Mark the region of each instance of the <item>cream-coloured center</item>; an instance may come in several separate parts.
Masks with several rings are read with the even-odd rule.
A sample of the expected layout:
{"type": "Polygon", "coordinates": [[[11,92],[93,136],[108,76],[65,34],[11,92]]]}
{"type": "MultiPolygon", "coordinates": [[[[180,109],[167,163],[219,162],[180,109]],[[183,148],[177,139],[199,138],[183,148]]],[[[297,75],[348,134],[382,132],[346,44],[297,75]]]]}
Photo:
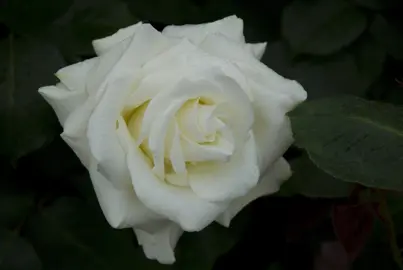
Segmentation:
{"type": "Polygon", "coordinates": [[[128,112],[124,115],[129,131],[134,140],[139,143],[139,147],[148,163],[158,178],[176,186],[189,186],[187,179],[188,169],[194,166],[201,162],[228,162],[234,151],[234,139],[229,127],[226,125],[225,120],[220,119],[219,108],[221,106],[206,98],[197,98],[188,100],[182,104],[170,118],[166,119],[169,122],[165,134],[153,134],[153,136],[164,136],[163,141],[163,163],[159,162],[159,157],[150,147],[149,142],[149,138],[140,138],[143,123],[143,119],[150,102],[146,102],[128,112]]]}

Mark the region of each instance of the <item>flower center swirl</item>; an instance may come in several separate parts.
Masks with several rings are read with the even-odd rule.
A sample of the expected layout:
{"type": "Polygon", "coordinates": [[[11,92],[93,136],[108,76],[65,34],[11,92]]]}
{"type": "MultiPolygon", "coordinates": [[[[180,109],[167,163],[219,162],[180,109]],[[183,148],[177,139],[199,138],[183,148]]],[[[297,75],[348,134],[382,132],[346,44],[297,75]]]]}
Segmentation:
{"type": "Polygon", "coordinates": [[[123,111],[123,115],[130,133],[153,172],[159,179],[172,185],[184,187],[189,186],[188,174],[197,169],[202,164],[212,166],[217,163],[228,163],[239,147],[241,149],[248,138],[250,129],[253,123],[253,112],[247,95],[234,80],[217,71],[206,79],[206,74],[179,80],[170,90],[160,92],[153,97],[134,107],[127,106],[123,111]]]}

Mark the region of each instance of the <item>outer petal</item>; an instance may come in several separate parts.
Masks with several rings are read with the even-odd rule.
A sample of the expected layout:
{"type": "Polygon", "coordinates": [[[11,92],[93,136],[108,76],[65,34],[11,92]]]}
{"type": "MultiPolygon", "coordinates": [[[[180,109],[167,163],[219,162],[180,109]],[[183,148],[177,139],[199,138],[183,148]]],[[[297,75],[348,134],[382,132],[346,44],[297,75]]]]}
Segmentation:
{"type": "Polygon", "coordinates": [[[140,151],[135,145],[134,141],[126,131],[127,136],[126,140],[131,140],[132,143],[128,144],[129,150],[127,158],[127,165],[130,171],[133,184],[136,193],[140,199],[148,208],[174,222],[180,225],[186,231],[199,231],[211,223],[221,213],[228,207],[228,203],[217,203],[209,202],[198,197],[188,188],[182,188],[171,185],[158,179],[152,172],[150,165],[146,163],[140,151]]]}
{"type": "MultiPolygon", "coordinates": [[[[160,53],[170,45],[169,41],[157,31],[149,25],[141,25],[137,33],[133,38],[127,48],[118,61],[101,84],[96,96],[101,101],[97,105],[89,121],[87,134],[91,152],[99,164],[98,170],[109,180],[113,182],[117,187],[121,188],[126,187],[131,185],[129,181],[130,178],[125,159],[125,149],[120,143],[116,129],[116,124],[124,107],[125,101],[131,91],[136,87],[137,79],[141,76],[140,67],[147,61],[155,55],[160,53]]],[[[111,51],[100,58],[101,61],[110,54],[115,52],[111,51]]]]}
{"type": "Polygon", "coordinates": [[[176,26],[168,26],[164,29],[162,33],[167,36],[171,37],[180,38],[185,38],[189,39],[192,43],[197,44],[201,43],[208,35],[215,34],[221,34],[232,40],[237,42],[244,43],[245,41],[243,33],[243,20],[233,15],[217,21],[209,23],[203,24],[192,25],[176,26]]]}
{"type": "Polygon", "coordinates": [[[172,46],[172,41],[153,28],[150,24],[143,24],[138,27],[136,34],[131,38],[126,39],[117,44],[100,57],[97,65],[89,72],[86,88],[89,93],[95,92],[98,98],[103,95],[107,85],[116,78],[121,77],[122,73],[136,75],[135,71],[139,71],[137,70],[148,61],[165,50],[172,46]]]}
{"type": "Polygon", "coordinates": [[[52,107],[56,114],[62,126],[64,126],[66,120],[71,113],[78,107],[85,102],[87,96],[85,92],[75,92],[69,91],[63,84],[59,84],[55,86],[46,86],[39,89],[39,92],[52,107]]]}
{"type": "Polygon", "coordinates": [[[254,55],[256,59],[260,60],[262,58],[266,48],[267,44],[267,42],[263,42],[265,43],[247,44],[245,45],[247,50],[248,50],[254,55]]]}
{"type": "MultiPolygon", "coordinates": [[[[206,51],[212,55],[230,60],[235,63],[248,79],[248,81],[252,81],[254,90],[254,92],[272,92],[284,97],[288,98],[286,105],[291,108],[295,106],[298,103],[306,99],[307,95],[302,86],[295,81],[289,80],[283,77],[272,70],[259,61],[252,57],[252,54],[262,53],[262,51],[256,51],[249,46],[245,46],[232,41],[224,36],[220,35],[210,35],[200,44],[200,48],[206,51]],[[257,88],[258,85],[263,86],[263,89],[257,88]]],[[[254,44],[261,47],[261,50],[264,50],[264,43],[260,44],[254,44]]]]}
{"type": "Polygon", "coordinates": [[[108,51],[117,44],[126,39],[133,36],[142,24],[141,22],[138,23],[121,29],[112,35],[101,39],[94,40],[93,42],[93,46],[95,51],[97,55],[101,55],[108,51]]]}
{"type": "Polygon", "coordinates": [[[293,139],[289,118],[286,114],[302,101],[306,99],[307,95],[301,85],[295,81],[285,79],[266,67],[260,69],[262,70],[249,68],[246,64],[245,67],[240,66],[248,77],[254,97],[255,123],[253,127],[258,151],[259,160],[261,171],[265,170],[267,165],[271,164],[276,160],[283,155],[283,154],[292,143],[293,139]]]}
{"type": "Polygon", "coordinates": [[[170,221],[160,221],[149,224],[145,229],[140,229],[134,228],[134,231],[136,234],[138,242],[143,248],[144,253],[148,259],[154,259],[161,263],[166,264],[171,264],[175,262],[174,250],[179,239],[183,232],[183,230],[176,224],[170,221]]]}
{"type": "Polygon", "coordinates": [[[88,122],[94,107],[95,103],[94,99],[91,98],[86,100],[86,102],[69,115],[64,125],[64,130],[61,136],[64,140],[73,150],[85,167],[89,170],[90,162],[93,158],[90,152],[88,141],[86,135],[88,122]]]}
{"type": "Polygon", "coordinates": [[[274,193],[278,191],[281,184],[291,176],[291,171],[289,165],[284,158],[281,158],[273,164],[266,172],[262,177],[259,183],[245,196],[237,199],[232,202],[227,210],[222,214],[215,220],[224,226],[228,227],[233,217],[247,205],[254,200],[262,196],[274,193]]]}
{"type": "MultiPolygon", "coordinates": [[[[87,128],[90,117],[95,108],[102,98],[105,91],[105,86],[117,76],[116,74],[130,70],[130,62],[133,62],[130,50],[136,49],[136,45],[139,41],[130,40],[126,39],[107,51],[102,56],[61,69],[58,73],[59,78],[67,84],[78,93],[85,90],[88,97],[82,105],[77,107],[67,118],[64,125],[64,131],[61,136],[75,152],[83,164],[88,168],[92,157],[87,136],[87,128]],[[122,55],[128,55],[127,59],[122,59],[122,55]]],[[[140,38],[144,36],[149,29],[155,36],[163,38],[162,35],[148,26],[144,26],[141,30],[140,38]]],[[[154,43],[151,49],[160,48],[160,45],[154,43]]],[[[138,66],[143,63],[138,60],[138,66]]],[[[112,121],[117,121],[117,118],[112,121]]]]}
{"type": "Polygon", "coordinates": [[[87,77],[90,70],[94,68],[98,62],[98,58],[93,58],[62,68],[55,74],[58,78],[70,91],[77,92],[85,92],[87,77]]]}
{"type": "Polygon", "coordinates": [[[227,38],[219,35],[210,35],[199,47],[214,55],[225,58],[235,63],[247,79],[251,93],[255,112],[255,123],[253,129],[257,145],[259,160],[261,171],[266,169],[267,164],[271,164],[283,154],[293,141],[289,120],[286,114],[301,102],[305,100],[307,95],[303,88],[298,82],[286,79],[264,65],[251,56],[251,52],[247,50],[240,44],[233,42],[227,38]]]}
{"type": "Polygon", "coordinates": [[[246,44],[235,42],[229,38],[221,34],[213,34],[207,36],[200,44],[200,48],[209,53],[218,57],[226,58],[231,60],[244,61],[246,62],[255,61],[255,59],[260,60],[264,53],[266,47],[266,43],[246,44]]]}
{"type": "Polygon", "coordinates": [[[192,189],[196,194],[198,196],[204,199],[212,201],[222,201],[231,200],[238,197],[246,195],[258,182],[260,173],[257,160],[256,147],[253,136],[252,134],[245,144],[244,148],[233,156],[231,161],[225,164],[220,164],[215,167],[207,165],[198,165],[193,169],[189,169],[189,182],[192,189]]]}
{"type": "Polygon", "coordinates": [[[112,48],[106,53],[101,56],[96,58],[97,61],[93,68],[88,72],[85,88],[88,93],[92,96],[98,96],[102,95],[103,91],[102,90],[105,86],[109,78],[111,73],[115,70],[115,66],[120,62],[123,56],[127,50],[130,44],[130,40],[126,39],[121,42],[112,48]]]}
{"type": "Polygon", "coordinates": [[[90,117],[99,100],[96,94],[99,90],[100,86],[105,83],[105,79],[114,67],[128,47],[129,43],[124,44],[120,44],[113,49],[108,53],[100,57],[95,58],[63,68],[56,73],[59,79],[70,87],[69,92],[72,94],[64,94],[71,96],[77,96],[84,97],[81,103],[71,109],[69,114],[58,118],[63,122],[64,130],[61,136],[77,155],[85,167],[89,168],[92,158],[87,137],[87,128],[90,117]]]}
{"type": "Polygon", "coordinates": [[[102,99],[93,112],[89,120],[87,134],[89,144],[91,152],[98,164],[97,170],[102,174],[119,189],[130,188],[131,185],[129,172],[126,163],[126,152],[119,140],[117,128],[117,122],[120,116],[120,112],[123,107],[123,103],[132,82],[131,76],[123,76],[123,78],[109,84],[102,99]]]}
{"type": "Polygon", "coordinates": [[[162,219],[162,217],[155,214],[144,206],[137,197],[133,189],[117,189],[101,174],[97,170],[97,166],[94,159],[89,170],[91,179],[98,198],[98,200],[105,216],[110,225],[115,228],[127,228],[135,226],[143,225],[150,222],[162,219]]]}
{"type": "Polygon", "coordinates": [[[127,74],[131,72],[132,76],[135,75],[134,71],[159,54],[170,47],[174,43],[170,39],[164,36],[149,24],[140,24],[136,29],[136,35],[125,39],[115,45],[100,56],[98,61],[94,68],[90,70],[87,80],[86,89],[90,94],[95,92],[98,97],[102,96],[106,87],[105,86],[123,73],[127,74]]]}

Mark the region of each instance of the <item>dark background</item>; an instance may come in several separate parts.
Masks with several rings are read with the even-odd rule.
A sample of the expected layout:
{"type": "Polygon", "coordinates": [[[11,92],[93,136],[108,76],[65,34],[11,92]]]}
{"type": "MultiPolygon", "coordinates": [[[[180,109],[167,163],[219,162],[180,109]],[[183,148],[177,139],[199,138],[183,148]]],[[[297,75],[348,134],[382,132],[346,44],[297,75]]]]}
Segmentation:
{"type": "Polygon", "coordinates": [[[239,214],[228,230],[214,224],[199,233],[187,233],[181,239],[176,250],[177,262],[172,266],[165,266],[146,260],[131,230],[114,230],[108,226],[100,211],[87,173],[74,154],[59,136],[62,131],[52,110],[37,93],[38,87],[55,83],[54,73],[62,67],[94,56],[91,40],[112,34],[120,28],[142,21],[149,22],[160,31],[167,25],[210,22],[235,13],[244,20],[246,38],[248,42],[269,42],[262,61],[281,75],[298,80],[308,92],[309,99],[348,94],[399,105],[403,102],[403,0],[296,0],[292,1],[240,0],[1,0],[0,8],[0,269],[14,270],[127,269],[232,269],[341,269],[399,269],[400,247],[402,243],[403,201],[398,193],[388,199],[392,204],[390,220],[380,219],[375,210],[361,200],[366,188],[337,181],[329,187],[326,181],[336,181],[313,166],[304,152],[293,147],[285,154],[294,169],[294,175],[278,194],[256,200],[239,214]]]}

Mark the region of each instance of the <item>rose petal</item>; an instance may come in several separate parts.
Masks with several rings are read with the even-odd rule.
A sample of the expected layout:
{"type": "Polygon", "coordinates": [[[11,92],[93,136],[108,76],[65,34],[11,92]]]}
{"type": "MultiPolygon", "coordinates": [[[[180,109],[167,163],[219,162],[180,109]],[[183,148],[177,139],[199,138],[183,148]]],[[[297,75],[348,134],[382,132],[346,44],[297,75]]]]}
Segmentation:
{"type": "Polygon", "coordinates": [[[106,53],[99,57],[99,63],[89,73],[87,84],[87,88],[89,92],[97,91],[97,96],[101,96],[105,90],[105,86],[123,73],[128,73],[132,72],[132,74],[139,75],[134,73],[140,67],[160,53],[168,49],[172,45],[172,41],[153,28],[150,24],[142,24],[137,27],[136,35],[130,38],[125,39],[111,48],[106,53]]]}
{"type": "Polygon", "coordinates": [[[190,186],[198,197],[211,201],[221,201],[232,200],[235,198],[246,195],[257,183],[259,179],[259,170],[257,158],[255,141],[251,133],[249,138],[242,150],[238,151],[234,156],[232,156],[230,161],[226,163],[204,164],[199,164],[190,167],[188,175],[190,186]]]}
{"type": "Polygon", "coordinates": [[[243,26],[243,20],[233,15],[217,21],[209,23],[203,24],[192,25],[174,26],[168,26],[161,32],[165,35],[169,37],[181,38],[185,38],[189,39],[192,43],[197,44],[201,42],[209,35],[218,33],[223,35],[237,42],[244,43],[243,26]]]}
{"type": "Polygon", "coordinates": [[[252,61],[256,63],[256,57],[254,51],[250,49],[250,45],[244,44],[237,42],[235,42],[229,38],[221,34],[213,34],[215,35],[210,35],[205,38],[200,44],[200,48],[208,53],[218,57],[232,60],[248,62],[252,61]]]}
{"type": "Polygon", "coordinates": [[[127,228],[140,225],[143,225],[150,222],[162,219],[162,217],[156,214],[144,206],[137,197],[133,189],[132,188],[122,189],[118,189],[111,184],[104,176],[97,171],[97,165],[94,160],[93,160],[89,170],[91,179],[99,202],[102,210],[107,220],[112,227],[117,228],[127,228]]]}
{"type": "Polygon", "coordinates": [[[297,105],[306,99],[307,95],[301,85],[295,81],[289,80],[282,77],[270,69],[264,66],[261,69],[261,73],[252,73],[259,69],[248,68],[245,63],[245,66],[239,65],[248,77],[254,97],[254,108],[255,122],[253,128],[258,151],[259,160],[261,171],[265,170],[267,165],[272,163],[283,155],[283,154],[292,143],[293,139],[291,127],[289,119],[286,114],[290,111],[297,105]]]}
{"type": "Polygon", "coordinates": [[[98,58],[93,58],[77,63],[63,68],[56,72],[57,78],[66,86],[68,90],[76,92],[85,92],[87,77],[90,70],[96,66],[99,60],[98,58]]]}
{"type": "Polygon", "coordinates": [[[120,61],[125,53],[128,49],[130,44],[130,40],[126,39],[115,46],[106,53],[101,56],[96,58],[97,62],[95,63],[93,68],[88,72],[85,89],[92,96],[98,96],[102,95],[103,91],[101,91],[105,86],[108,80],[111,76],[112,71],[114,71],[115,67],[120,61]],[[99,91],[101,94],[98,94],[99,91]]]}
{"type": "MultiPolygon", "coordinates": [[[[215,56],[231,60],[236,60],[235,63],[241,72],[246,77],[249,84],[252,82],[251,88],[252,87],[254,91],[259,91],[264,94],[267,91],[275,93],[287,98],[283,103],[287,101],[286,105],[291,109],[307,98],[307,93],[299,83],[285,78],[275,72],[256,59],[250,57],[252,50],[249,49],[241,44],[236,43],[221,35],[209,35],[200,46],[202,49],[215,56]]],[[[264,42],[260,45],[263,46],[264,42]]]]}
{"type": "Polygon", "coordinates": [[[121,127],[117,123],[120,116],[120,111],[123,107],[124,102],[131,85],[135,79],[130,76],[124,76],[120,79],[117,79],[109,84],[102,99],[93,112],[88,123],[87,135],[91,152],[98,164],[97,170],[102,174],[118,188],[122,189],[126,188],[130,188],[130,175],[126,165],[125,150],[120,143],[116,126],[121,127]]]}
{"type": "MultiPolygon", "coordinates": [[[[165,169],[164,168],[165,146],[165,139],[167,135],[170,124],[173,119],[175,114],[180,107],[184,102],[180,100],[173,100],[165,110],[161,110],[161,115],[154,120],[148,137],[149,147],[153,155],[154,164],[155,164],[153,171],[159,176],[163,178],[165,169]]],[[[149,106],[146,111],[143,119],[143,123],[147,123],[147,113],[153,109],[158,111],[158,107],[153,107],[153,102],[156,98],[151,101],[149,106]]],[[[142,136],[140,134],[140,140],[142,140],[142,136]]]]}
{"type": "MultiPolygon", "coordinates": [[[[130,176],[126,165],[125,156],[125,150],[120,144],[116,129],[117,122],[124,107],[125,101],[137,83],[140,76],[142,75],[139,69],[144,63],[157,54],[166,49],[169,44],[166,38],[148,24],[144,24],[139,26],[137,34],[134,36],[127,48],[104,80],[100,86],[101,90],[97,92],[97,96],[100,100],[93,113],[89,121],[87,134],[89,141],[91,152],[99,164],[98,170],[109,180],[118,186],[117,187],[122,188],[130,184],[130,176]]],[[[110,54],[115,54],[113,49],[99,58],[102,66],[104,62],[104,57],[109,57],[110,54]]]]}
{"type": "Polygon", "coordinates": [[[220,108],[225,108],[221,112],[227,115],[219,115],[226,118],[226,122],[230,123],[232,128],[238,129],[236,135],[246,136],[253,122],[253,110],[248,97],[237,82],[226,74],[220,67],[211,67],[209,68],[203,68],[194,74],[190,74],[185,78],[179,81],[175,86],[160,93],[151,100],[144,115],[140,138],[143,139],[147,137],[153,127],[159,125],[154,121],[173,106],[179,104],[184,104],[187,100],[202,97],[209,98],[215,102],[220,108]]]}
{"type": "Polygon", "coordinates": [[[289,165],[284,158],[281,158],[273,164],[266,172],[262,177],[259,182],[247,195],[236,200],[232,201],[228,209],[222,214],[218,217],[216,221],[222,225],[228,227],[233,217],[239,212],[247,205],[254,200],[262,196],[274,193],[278,191],[281,184],[291,176],[291,170],[289,165]]]}
{"type": "Polygon", "coordinates": [[[117,44],[126,39],[133,36],[142,24],[140,21],[139,23],[120,29],[112,35],[109,36],[101,39],[94,40],[93,42],[93,46],[95,51],[97,55],[101,55],[108,51],[117,44]]]}
{"type": "Polygon", "coordinates": [[[170,150],[170,158],[172,165],[173,168],[176,174],[185,175],[187,170],[183,154],[182,147],[180,141],[180,133],[177,123],[175,126],[175,131],[172,142],[172,146],[170,150]]]}
{"type": "Polygon", "coordinates": [[[86,101],[87,95],[85,92],[78,92],[80,91],[75,92],[69,91],[64,85],[59,83],[58,85],[54,86],[47,86],[39,88],[39,92],[52,107],[56,114],[62,126],[63,126],[70,113],[74,111],[78,107],[86,101]]]}
{"type": "Polygon", "coordinates": [[[237,66],[221,58],[210,55],[186,40],[183,40],[176,44],[169,49],[152,59],[144,65],[143,69],[145,76],[137,89],[128,100],[127,107],[134,108],[155,97],[160,92],[174,88],[178,82],[196,74],[206,75],[211,74],[217,71],[222,74],[226,75],[236,81],[242,89],[244,89],[250,98],[247,80],[237,66]]]}
{"type": "Polygon", "coordinates": [[[60,135],[63,139],[72,149],[79,158],[83,165],[88,169],[90,165],[90,162],[93,158],[90,152],[88,140],[86,135],[88,122],[90,118],[92,112],[94,108],[94,99],[87,99],[83,105],[79,107],[69,115],[65,122],[64,127],[63,133],[60,135]]]}
{"type": "Polygon", "coordinates": [[[262,42],[264,43],[247,44],[245,45],[247,50],[248,50],[254,55],[256,59],[260,60],[263,56],[267,45],[267,42],[262,42]]]}
{"type": "Polygon", "coordinates": [[[174,250],[179,239],[183,232],[183,230],[176,224],[170,221],[161,221],[159,222],[155,222],[151,224],[145,230],[134,228],[134,231],[137,237],[138,242],[143,248],[144,253],[148,259],[154,259],[163,264],[171,264],[175,262],[174,250]]]}
{"type": "Polygon", "coordinates": [[[153,211],[180,225],[186,231],[198,231],[202,229],[212,222],[228,205],[228,203],[214,203],[206,201],[198,197],[188,188],[182,188],[173,186],[158,179],[152,172],[149,166],[143,158],[139,149],[135,146],[135,142],[129,135],[128,131],[121,134],[127,134],[126,140],[132,140],[133,143],[128,145],[127,165],[130,171],[133,184],[137,195],[146,206],[153,211]]]}
{"type": "Polygon", "coordinates": [[[271,164],[281,156],[291,144],[293,140],[289,120],[286,114],[297,105],[306,99],[307,95],[303,88],[298,82],[284,78],[260,62],[251,57],[250,52],[246,50],[242,45],[234,42],[220,35],[210,35],[201,45],[202,48],[213,55],[225,58],[234,61],[247,80],[252,98],[255,118],[253,129],[257,146],[261,171],[265,170],[267,165],[271,164]]]}
{"type": "Polygon", "coordinates": [[[218,139],[218,142],[213,145],[204,145],[196,143],[193,141],[183,137],[181,141],[182,148],[184,157],[186,161],[192,162],[215,161],[227,161],[229,157],[234,153],[234,147],[233,143],[229,143],[224,140],[218,139]]]}
{"type": "Polygon", "coordinates": [[[173,87],[180,80],[185,76],[188,69],[188,55],[194,53],[197,49],[194,45],[189,42],[184,40],[166,50],[149,61],[142,67],[145,76],[141,81],[138,87],[127,100],[126,107],[131,110],[141,105],[145,102],[155,97],[160,92],[173,87]]]}

